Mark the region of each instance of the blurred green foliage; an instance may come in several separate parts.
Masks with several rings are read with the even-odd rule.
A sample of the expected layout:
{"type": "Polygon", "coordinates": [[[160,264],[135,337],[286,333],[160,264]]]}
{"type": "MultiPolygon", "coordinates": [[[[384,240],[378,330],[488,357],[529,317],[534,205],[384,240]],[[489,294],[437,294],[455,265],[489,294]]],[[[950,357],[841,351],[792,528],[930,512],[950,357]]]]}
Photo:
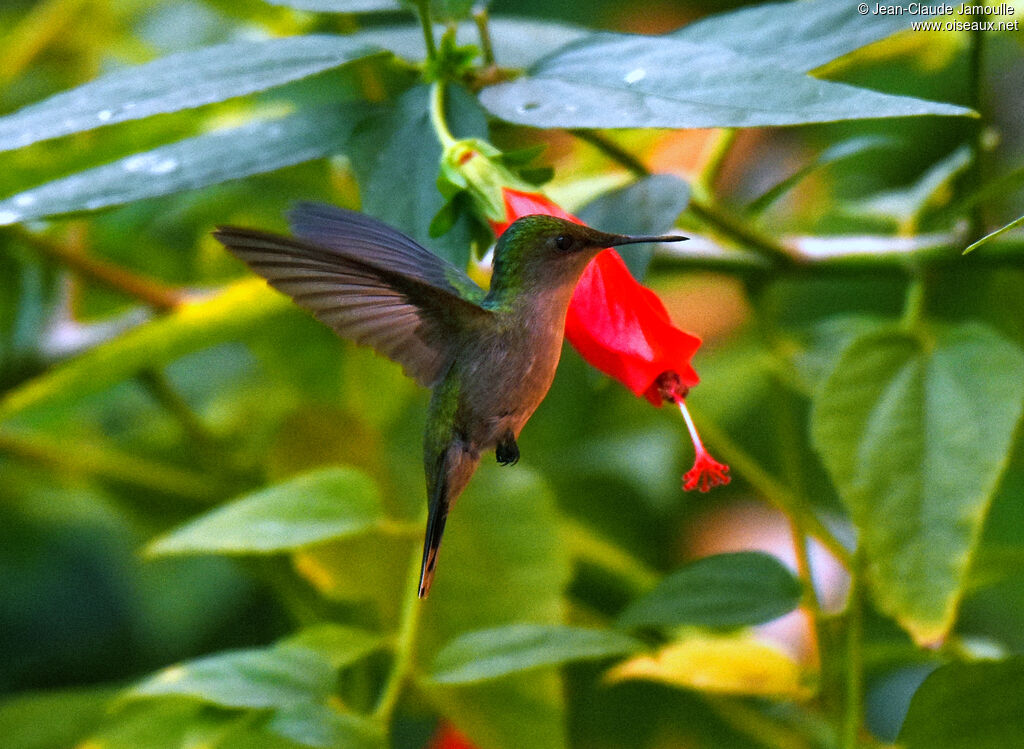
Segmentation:
{"type": "Polygon", "coordinates": [[[1024,240],[1010,230],[961,255],[969,244],[1020,219],[1024,178],[1020,33],[909,32],[910,16],[861,16],[852,2],[756,3],[730,14],[706,3],[575,3],[550,22],[551,4],[432,5],[459,33],[432,62],[411,3],[337,0],[129,0],[21,0],[0,6],[0,524],[0,738],[10,749],[178,747],[424,747],[442,720],[482,747],[857,747],[898,740],[907,747],[1011,746],[1024,741],[1019,703],[1024,624],[1024,460],[1018,432],[1024,398],[1024,240]],[[448,122],[457,137],[486,137],[506,151],[546,145],[533,165],[555,167],[547,192],[605,230],[656,232],[676,223],[695,238],[679,251],[626,258],[707,341],[694,362],[703,379],[688,401],[713,452],[732,466],[733,484],[706,497],[682,495],[678,482],[691,457],[677,413],[653,410],[566,350],[554,387],[520,439],[523,461],[513,470],[484,464],[452,516],[443,566],[429,601],[414,599],[424,509],[420,448],[426,396],[391,363],[337,338],[234,262],[208,234],[222,222],[282,230],[284,209],[300,198],[358,207],[403,229],[455,263],[472,265],[482,249],[468,214],[437,240],[428,229],[444,200],[435,186],[441,149],[427,111],[427,83],[440,76],[448,89],[448,122]],[[800,605],[808,624],[782,649],[759,624],[800,605]],[[750,503],[769,505],[799,543],[771,535],[750,503]],[[713,554],[771,543],[795,571],[759,553],[713,554]],[[671,32],[665,36],[590,35],[589,28],[671,32]],[[737,506],[745,525],[715,525],[737,506]]]}

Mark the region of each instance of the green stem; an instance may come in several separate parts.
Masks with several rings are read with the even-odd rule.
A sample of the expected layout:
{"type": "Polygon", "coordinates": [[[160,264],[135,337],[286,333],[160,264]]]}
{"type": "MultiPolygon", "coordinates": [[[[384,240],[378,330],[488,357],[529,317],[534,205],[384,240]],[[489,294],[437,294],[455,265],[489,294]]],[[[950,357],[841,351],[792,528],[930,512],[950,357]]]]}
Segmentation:
{"type": "Polygon", "coordinates": [[[495,60],[492,42],[489,30],[489,14],[486,7],[480,7],[473,12],[473,18],[477,28],[481,46],[483,61],[486,66],[491,66],[495,65],[495,60]]]}
{"type": "Polygon", "coordinates": [[[858,551],[854,558],[854,562],[850,570],[850,588],[848,600],[846,620],[846,666],[841,747],[845,749],[857,749],[862,718],[863,660],[863,622],[862,597],[860,573],[860,556],[858,551]]]}
{"type": "Polygon", "coordinates": [[[913,278],[907,288],[904,309],[901,320],[901,325],[904,329],[913,330],[919,326],[923,318],[926,304],[926,284],[921,272],[917,272],[913,278]]]}
{"type": "MultiPolygon", "coordinates": [[[[692,214],[723,235],[768,257],[772,260],[785,265],[792,265],[794,260],[792,253],[780,244],[745,225],[742,219],[731,214],[713,201],[710,196],[699,197],[696,192],[690,196],[688,208],[692,214]]],[[[575,129],[570,131],[576,137],[594,146],[611,159],[623,166],[638,178],[651,176],[650,170],[635,156],[602,134],[592,130],[575,129]]]]}
{"type": "Polygon", "coordinates": [[[444,112],[444,84],[440,81],[436,81],[432,84],[430,106],[430,121],[441,145],[446,149],[455,144],[456,140],[448,128],[444,112]]]}
{"type": "MultiPolygon", "coordinates": [[[[981,112],[982,99],[981,88],[983,72],[984,32],[977,30],[972,30],[970,38],[970,55],[968,72],[970,84],[970,106],[977,112],[981,112]]],[[[976,124],[971,146],[973,158],[966,186],[968,190],[979,191],[982,185],[982,176],[983,142],[985,127],[983,118],[979,118],[976,124]]],[[[974,242],[984,234],[984,211],[982,202],[977,202],[972,206],[969,216],[969,242],[974,242]]]]}
{"type": "Polygon", "coordinates": [[[228,489],[207,476],[130,455],[90,442],[60,440],[55,441],[35,435],[27,435],[3,429],[0,433],[0,454],[6,454],[19,459],[44,465],[58,470],[87,475],[186,499],[205,505],[223,496],[228,489]]]}
{"type": "Polygon", "coordinates": [[[201,450],[207,450],[218,446],[219,442],[185,400],[175,389],[164,373],[157,369],[145,369],[138,374],[139,379],[157,402],[178,421],[187,439],[201,450]]]}
{"type": "Polygon", "coordinates": [[[618,546],[597,534],[587,526],[569,517],[564,517],[558,525],[561,529],[562,542],[569,550],[573,557],[610,571],[627,583],[638,592],[650,590],[660,578],[660,574],[618,546]]]}
{"type": "Polygon", "coordinates": [[[433,62],[437,55],[437,49],[433,34],[432,23],[430,13],[430,0],[417,0],[417,14],[420,20],[423,31],[428,60],[433,62]]]}
{"type": "Polygon", "coordinates": [[[137,275],[118,265],[94,258],[81,251],[32,233],[20,225],[8,228],[18,241],[31,247],[45,257],[62,264],[84,277],[134,298],[162,312],[168,312],[177,308],[186,297],[183,292],[151,279],[137,275]]]}
{"type": "Polygon", "coordinates": [[[734,475],[740,475],[771,503],[787,515],[798,518],[806,532],[816,538],[847,568],[851,563],[851,554],[846,548],[812,511],[797,501],[792,492],[764,470],[759,463],[736,443],[708,417],[694,408],[692,403],[688,403],[695,420],[700,422],[705,443],[714,447],[713,452],[723,458],[732,467],[734,475]]]}
{"type": "Polygon", "coordinates": [[[694,216],[717,232],[741,245],[757,252],[784,266],[794,265],[794,254],[781,244],[748,226],[742,218],[733,214],[710,199],[702,199],[694,194],[689,200],[688,209],[694,216]]]}
{"type": "Polygon", "coordinates": [[[396,635],[394,659],[390,673],[382,691],[381,696],[373,712],[373,718],[386,725],[390,721],[406,683],[413,673],[415,645],[418,637],[420,617],[424,604],[418,597],[421,559],[420,549],[417,545],[412,552],[405,594],[405,598],[398,631],[396,635]]]}
{"type": "Polygon", "coordinates": [[[718,177],[725,159],[735,141],[738,131],[734,128],[726,128],[718,131],[707,160],[694,186],[694,190],[705,196],[713,194],[713,186],[718,177]]]}
{"type": "Polygon", "coordinates": [[[573,136],[593,146],[609,158],[627,169],[638,178],[643,178],[651,175],[649,169],[635,156],[604,135],[594,130],[582,129],[569,130],[573,136]]]}

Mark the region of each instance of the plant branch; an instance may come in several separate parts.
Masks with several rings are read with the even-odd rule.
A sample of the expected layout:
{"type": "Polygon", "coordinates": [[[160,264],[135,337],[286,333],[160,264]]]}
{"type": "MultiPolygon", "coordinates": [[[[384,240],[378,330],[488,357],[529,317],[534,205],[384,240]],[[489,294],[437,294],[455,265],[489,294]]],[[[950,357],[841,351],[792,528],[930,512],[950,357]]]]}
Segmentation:
{"type": "Polygon", "coordinates": [[[0,430],[0,453],[67,472],[84,474],[183,498],[205,505],[223,496],[227,489],[207,476],[127,454],[89,442],[79,441],[70,443],[65,439],[58,441],[36,435],[28,435],[8,430],[0,430]]]}
{"type": "Polygon", "coordinates": [[[431,89],[430,108],[429,113],[432,126],[443,148],[447,149],[457,142],[447,125],[444,110],[444,85],[442,81],[435,81],[432,85],[431,89]]]}
{"type": "Polygon", "coordinates": [[[430,0],[416,0],[417,14],[420,20],[423,31],[428,60],[432,62],[436,59],[437,53],[437,49],[433,34],[432,23],[430,13],[430,0]]]}
{"type": "Polygon", "coordinates": [[[847,607],[846,624],[846,648],[845,659],[846,673],[841,746],[845,749],[857,749],[862,716],[863,660],[863,606],[860,554],[859,550],[855,555],[850,571],[850,587],[847,607]]]}
{"type": "Polygon", "coordinates": [[[91,257],[81,250],[32,233],[17,224],[9,229],[16,240],[31,247],[45,257],[66,266],[80,275],[138,300],[162,312],[168,312],[177,308],[185,299],[185,293],[154,280],[136,274],[118,265],[91,257]]]}
{"type": "Polygon", "coordinates": [[[419,632],[419,624],[424,602],[418,598],[421,557],[419,546],[415,546],[412,552],[403,608],[395,641],[395,650],[393,663],[379,700],[373,712],[373,718],[386,725],[390,721],[407,680],[413,674],[415,645],[419,632]]]}
{"type": "MultiPolygon", "coordinates": [[[[723,208],[714,203],[710,196],[706,197],[691,194],[687,208],[696,217],[721,234],[783,265],[793,264],[792,254],[783,246],[745,225],[742,219],[731,214],[723,208]]],[[[605,136],[593,130],[575,129],[570,131],[573,135],[597,148],[609,158],[623,166],[638,178],[650,176],[651,172],[639,159],[605,136]]]]}
{"type": "Polygon", "coordinates": [[[659,573],[615,544],[600,536],[587,526],[570,517],[563,517],[560,523],[562,542],[574,557],[609,571],[630,584],[638,592],[646,591],[654,587],[660,578],[659,573]]]}
{"type": "Polygon", "coordinates": [[[734,128],[726,128],[717,131],[706,161],[694,185],[695,191],[701,191],[704,195],[713,194],[713,186],[718,177],[725,159],[735,141],[738,131],[734,128]]]}
{"type": "MultiPolygon", "coordinates": [[[[808,534],[818,539],[840,563],[849,568],[851,561],[851,553],[812,511],[798,502],[792,491],[780,483],[763,469],[758,462],[736,443],[712,420],[707,415],[697,411],[693,417],[701,423],[701,430],[706,442],[714,447],[713,451],[731,466],[733,475],[740,475],[771,503],[790,517],[797,517],[808,534]]],[[[691,412],[695,411],[692,401],[689,405],[691,412]]]]}
{"type": "MultiPolygon", "coordinates": [[[[982,102],[982,79],[983,75],[984,31],[972,30],[970,38],[970,54],[968,71],[970,91],[970,106],[980,114],[982,102]]],[[[985,130],[984,119],[980,117],[975,124],[971,145],[972,160],[967,182],[968,189],[979,191],[982,185],[984,146],[983,142],[985,130]]],[[[970,208],[969,219],[969,241],[974,242],[984,234],[984,212],[983,203],[977,202],[970,208]]]]}
{"type": "Polygon", "coordinates": [[[484,64],[489,67],[495,65],[495,60],[492,42],[489,29],[489,14],[486,6],[482,6],[474,10],[473,16],[478,32],[484,64]]]}

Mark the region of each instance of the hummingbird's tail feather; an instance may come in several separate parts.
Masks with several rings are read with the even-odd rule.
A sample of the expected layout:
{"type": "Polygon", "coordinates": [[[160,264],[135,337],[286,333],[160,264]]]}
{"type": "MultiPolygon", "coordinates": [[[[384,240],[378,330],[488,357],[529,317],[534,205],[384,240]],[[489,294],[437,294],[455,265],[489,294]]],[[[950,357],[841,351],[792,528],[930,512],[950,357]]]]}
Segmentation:
{"type": "Polygon", "coordinates": [[[448,495],[448,474],[447,465],[450,446],[437,457],[434,467],[428,500],[428,516],[425,534],[418,597],[422,599],[427,597],[432,584],[439,550],[443,535],[450,506],[448,495]]]}
{"type": "Polygon", "coordinates": [[[480,463],[480,453],[461,442],[456,440],[449,443],[434,460],[428,462],[428,512],[418,593],[419,598],[426,598],[429,593],[435,573],[439,551],[448,515],[454,504],[480,463]]]}
{"type": "Polygon", "coordinates": [[[423,556],[418,594],[419,599],[426,598],[429,593],[434,577],[439,549],[445,528],[448,511],[448,505],[439,503],[430,508],[428,518],[424,542],[423,556]]]}

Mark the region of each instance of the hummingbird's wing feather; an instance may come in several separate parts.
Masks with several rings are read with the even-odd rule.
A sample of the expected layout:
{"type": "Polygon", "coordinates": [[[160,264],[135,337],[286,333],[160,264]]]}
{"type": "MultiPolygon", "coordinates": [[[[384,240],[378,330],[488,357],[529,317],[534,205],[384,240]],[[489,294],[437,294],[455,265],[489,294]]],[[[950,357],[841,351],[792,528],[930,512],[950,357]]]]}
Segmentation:
{"type": "Polygon", "coordinates": [[[390,247],[388,252],[377,253],[385,239],[373,240],[368,233],[353,232],[345,250],[255,230],[220,226],[213,235],[274,287],[286,293],[345,338],[370,346],[402,366],[408,376],[430,387],[444,375],[460,331],[476,317],[492,314],[447,288],[431,283],[414,261],[399,248],[390,247]]]}
{"type": "Polygon", "coordinates": [[[301,202],[294,205],[288,214],[289,223],[296,236],[318,246],[338,251],[342,254],[382,265],[477,303],[484,299],[486,292],[469,278],[463,271],[427,249],[408,236],[368,215],[321,203],[301,202]]]}

